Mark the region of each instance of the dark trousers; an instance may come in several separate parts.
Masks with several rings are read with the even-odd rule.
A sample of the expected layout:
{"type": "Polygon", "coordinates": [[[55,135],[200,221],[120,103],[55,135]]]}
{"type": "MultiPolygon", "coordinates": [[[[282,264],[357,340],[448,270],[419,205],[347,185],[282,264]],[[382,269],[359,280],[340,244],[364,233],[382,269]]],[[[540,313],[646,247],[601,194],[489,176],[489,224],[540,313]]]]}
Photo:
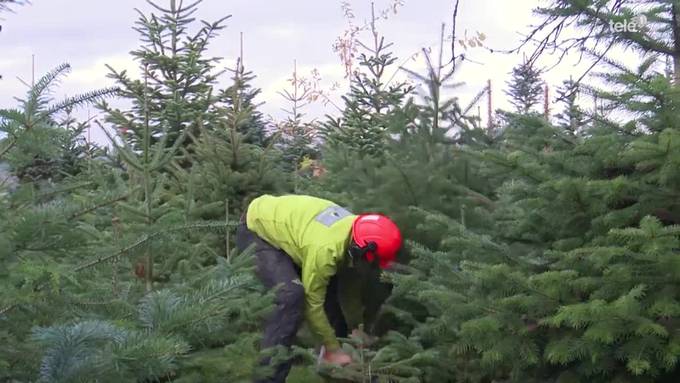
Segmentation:
{"type": "MultiPolygon", "coordinates": [[[[236,245],[239,251],[243,251],[250,246],[254,245],[254,254],[256,261],[256,272],[257,276],[268,290],[276,288],[274,301],[276,306],[265,322],[263,338],[260,347],[264,349],[280,345],[288,348],[292,345],[294,338],[303,319],[305,300],[304,289],[301,282],[300,268],[293,262],[290,256],[281,250],[276,249],[247,228],[243,218],[236,232],[236,245]]],[[[337,280],[334,276],[329,282],[324,307],[326,314],[338,337],[347,337],[348,329],[339,302],[338,295],[337,280]]],[[[292,365],[292,360],[288,359],[274,367],[275,375],[257,382],[284,383],[292,365]]],[[[269,357],[260,362],[264,365],[269,365],[269,357]]]]}

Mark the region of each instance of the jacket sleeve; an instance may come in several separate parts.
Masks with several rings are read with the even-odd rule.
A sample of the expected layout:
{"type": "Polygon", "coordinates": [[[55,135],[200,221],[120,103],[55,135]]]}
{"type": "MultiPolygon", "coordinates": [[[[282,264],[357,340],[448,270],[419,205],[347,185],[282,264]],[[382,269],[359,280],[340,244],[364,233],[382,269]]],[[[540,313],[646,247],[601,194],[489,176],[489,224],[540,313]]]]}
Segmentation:
{"type": "Polygon", "coordinates": [[[324,305],[327,286],[330,279],[335,273],[337,268],[335,251],[327,247],[321,247],[317,251],[313,252],[306,257],[302,266],[302,282],[305,292],[305,317],[309,326],[313,333],[320,337],[325,347],[330,350],[338,349],[340,345],[335,335],[335,332],[329,322],[324,309],[324,305]]]}

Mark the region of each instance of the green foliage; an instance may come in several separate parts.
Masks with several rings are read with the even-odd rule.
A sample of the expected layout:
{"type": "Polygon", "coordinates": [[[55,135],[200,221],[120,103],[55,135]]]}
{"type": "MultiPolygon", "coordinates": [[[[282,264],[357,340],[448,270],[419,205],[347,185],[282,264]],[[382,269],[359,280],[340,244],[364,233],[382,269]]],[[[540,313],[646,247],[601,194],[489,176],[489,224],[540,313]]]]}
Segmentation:
{"type": "Polygon", "coordinates": [[[586,117],[585,113],[577,102],[580,91],[580,86],[571,79],[563,81],[562,86],[557,90],[558,100],[563,106],[563,112],[556,114],[556,117],[560,126],[573,132],[584,125],[586,117]]]}
{"type": "MultiPolygon", "coordinates": [[[[234,198],[234,215],[242,209],[242,199],[259,191],[279,187],[272,149],[245,143],[239,132],[237,141],[230,141],[227,126],[241,129],[237,121],[258,121],[255,105],[243,106],[238,99],[256,95],[241,82],[221,93],[225,98],[212,97],[206,78],[210,60],[203,59],[204,48],[218,26],[204,25],[197,37],[186,38],[174,57],[203,67],[188,83],[190,92],[182,95],[176,88],[169,102],[164,95],[171,81],[159,83],[158,73],[182,78],[191,68],[181,66],[170,71],[162,56],[153,54],[153,46],[161,50],[174,44],[169,35],[183,36],[195,6],[183,7],[173,1],[162,22],[154,15],[139,28],[161,39],[136,51],[142,61],[143,79],[127,81],[125,73],[118,77],[121,95],[133,101],[130,111],[121,111],[99,103],[115,133],[106,130],[114,150],[93,150],[79,137],[87,125],[76,122],[69,114],[73,107],[86,102],[99,101],[114,91],[95,92],[54,104],[48,96],[54,81],[70,69],[63,65],[39,81],[19,109],[2,111],[2,128],[8,135],[0,148],[12,166],[39,156],[54,158],[53,169],[63,175],[41,183],[22,176],[9,190],[4,179],[0,197],[0,292],[0,338],[6,346],[0,352],[0,381],[122,381],[179,378],[212,362],[193,355],[196,351],[223,348],[226,355],[242,353],[246,337],[255,356],[261,318],[271,305],[254,278],[250,256],[219,252],[219,243],[234,247],[230,237],[235,221],[208,221],[212,193],[196,194],[192,200],[187,189],[204,186],[211,174],[195,167],[198,183],[181,177],[191,160],[206,160],[210,150],[231,147],[238,161],[227,176],[235,190],[218,197],[234,198]],[[185,138],[201,140],[190,128],[221,125],[224,129],[206,134],[204,147],[195,153],[193,143],[185,138]],[[172,116],[192,117],[192,125],[174,120],[172,116]],[[252,176],[252,185],[237,186],[252,176]],[[43,131],[53,141],[39,140],[43,131]],[[61,120],[54,116],[63,110],[67,115],[61,120]]],[[[232,365],[231,371],[246,376],[243,363],[232,365]]]]}
{"type": "Polygon", "coordinates": [[[306,162],[318,158],[317,131],[317,123],[313,121],[305,121],[304,108],[310,104],[313,94],[306,80],[298,77],[296,64],[290,80],[292,90],[285,89],[279,93],[288,104],[288,109],[282,108],[287,114],[286,119],[277,124],[277,132],[273,139],[277,139],[276,146],[282,151],[283,169],[287,172],[292,173],[294,177],[294,191],[298,191],[298,182],[306,162]]]}
{"type": "MultiPolygon", "coordinates": [[[[99,106],[107,115],[106,120],[124,135],[130,133],[128,140],[138,149],[144,144],[138,138],[144,136],[144,129],[150,129],[151,145],[157,140],[163,140],[166,146],[172,146],[182,141],[188,130],[196,136],[203,125],[212,126],[211,116],[218,98],[214,94],[213,89],[220,73],[215,70],[220,58],[206,57],[206,52],[211,42],[224,27],[224,23],[230,16],[224,17],[214,22],[200,21],[198,30],[192,33],[189,28],[196,24],[193,16],[201,0],[186,4],[182,1],[171,0],[168,9],[155,2],[148,1],[157,13],[148,16],[137,10],[139,18],[134,29],[139,33],[142,46],[130,53],[138,61],[141,74],[140,78],[134,78],[125,71],[117,71],[111,67],[109,76],[120,88],[120,96],[132,102],[132,109],[128,113],[103,103],[99,106]]],[[[182,144],[186,146],[191,143],[188,139],[182,144]]]]}
{"type": "Polygon", "coordinates": [[[512,69],[511,79],[508,83],[508,90],[504,92],[510,97],[510,102],[515,108],[517,113],[529,113],[534,106],[538,104],[542,96],[543,90],[543,83],[541,79],[541,71],[537,69],[529,62],[525,62],[512,69]]]}
{"type": "MultiPolygon", "coordinates": [[[[221,91],[224,102],[213,113],[214,126],[210,129],[203,127],[197,139],[189,132],[192,143],[185,153],[191,164],[187,169],[176,163],[167,169],[174,179],[162,196],[177,219],[189,221],[198,219],[237,222],[251,200],[259,194],[286,192],[288,185],[288,177],[281,162],[282,153],[274,147],[274,141],[264,137],[259,113],[256,109],[252,99],[259,91],[251,89],[242,68],[235,71],[234,82],[227,90],[221,91]]],[[[218,233],[192,238],[193,246],[198,252],[192,251],[166,262],[169,275],[181,264],[185,267],[198,267],[219,254],[229,257],[231,252],[229,237],[225,238],[218,233]]]]}
{"type": "MultiPolygon", "coordinates": [[[[130,310],[136,318],[130,319],[128,315],[118,317],[109,315],[107,319],[88,319],[69,324],[34,329],[34,338],[45,350],[40,369],[41,380],[52,382],[88,381],[92,379],[115,381],[156,379],[183,374],[180,363],[191,367],[193,358],[201,358],[203,354],[193,355],[190,351],[197,347],[211,347],[226,342],[236,342],[242,332],[252,326],[253,321],[259,320],[270,304],[261,298],[259,284],[248,270],[252,260],[248,255],[242,255],[232,263],[220,262],[218,266],[183,286],[155,291],[141,298],[136,307],[130,310]]],[[[123,300],[117,304],[127,304],[123,300]]]]}
{"type": "Polygon", "coordinates": [[[185,208],[190,209],[191,216],[207,219],[225,219],[225,201],[231,201],[229,208],[232,219],[238,219],[247,206],[247,201],[262,193],[276,193],[284,190],[286,177],[280,166],[280,153],[270,146],[262,147],[247,143],[246,137],[230,128],[226,127],[212,132],[204,132],[193,147],[195,162],[190,170],[175,169],[175,175],[181,181],[182,199],[182,205],[188,204],[185,208]]]}
{"type": "Polygon", "coordinates": [[[74,127],[69,124],[60,124],[57,120],[59,113],[68,113],[74,108],[100,101],[114,93],[116,89],[102,89],[71,97],[55,103],[51,93],[58,82],[71,71],[69,64],[61,64],[38,80],[23,99],[18,99],[19,106],[15,109],[0,109],[0,132],[6,137],[0,140],[0,161],[6,160],[21,180],[36,181],[61,177],[65,173],[73,174],[78,171],[76,162],[83,157],[84,145],[76,139],[85,128],[84,124],[74,127]]]}
{"type": "Polygon", "coordinates": [[[240,58],[237,67],[233,70],[232,83],[227,89],[220,91],[219,99],[226,105],[218,110],[224,113],[227,120],[233,121],[232,126],[235,130],[244,136],[244,141],[257,146],[264,147],[268,145],[269,138],[266,129],[266,125],[262,113],[257,110],[257,106],[255,98],[260,94],[261,90],[253,87],[250,83],[256,78],[251,72],[246,71],[240,58]]]}
{"type": "MultiPolygon", "coordinates": [[[[515,115],[498,139],[498,145],[484,150],[462,148],[477,161],[476,173],[496,183],[492,203],[475,210],[487,219],[460,225],[456,218],[436,207],[421,211],[427,216],[421,230],[428,230],[439,240],[430,240],[427,246],[412,242],[409,248],[413,259],[406,270],[390,275],[395,287],[390,298],[391,311],[412,328],[408,340],[414,345],[439,352],[442,357],[419,365],[426,373],[426,380],[485,381],[490,380],[536,382],[570,379],[577,381],[672,381],[677,373],[674,307],[677,297],[674,291],[678,234],[675,204],[677,167],[673,165],[675,128],[655,133],[641,134],[599,123],[572,131],[554,127],[538,116],[515,115]]],[[[668,111],[648,109],[650,125],[658,121],[654,116],[668,111]]],[[[644,81],[629,87],[646,87],[644,81]]]]}
{"type": "MultiPolygon", "coordinates": [[[[192,352],[191,357],[181,361],[181,373],[174,381],[181,383],[188,382],[223,382],[228,376],[229,382],[251,382],[256,365],[260,355],[257,349],[257,342],[260,337],[253,334],[239,334],[235,342],[224,347],[203,349],[192,352]]],[[[296,382],[302,380],[291,380],[296,382]]]]}
{"type": "MultiPolygon", "coordinates": [[[[576,35],[571,37],[571,41],[579,40],[572,48],[597,48],[598,52],[606,54],[609,50],[607,46],[611,44],[630,48],[646,54],[653,54],[658,53],[669,54],[678,48],[673,47],[675,37],[669,32],[673,29],[673,14],[678,12],[677,3],[660,0],[629,0],[621,3],[615,0],[552,0],[551,2],[536,8],[534,12],[546,21],[544,28],[538,31],[546,32],[558,24],[572,24],[579,27],[576,35]],[[636,24],[634,28],[629,28],[625,31],[617,31],[612,28],[613,23],[632,23],[636,24]],[[644,16],[647,22],[641,24],[639,16],[644,16]]],[[[534,38],[543,39],[543,34],[535,34],[534,38]]]]}
{"type": "Polygon", "coordinates": [[[397,332],[392,332],[385,337],[385,341],[391,342],[391,345],[381,347],[358,337],[352,337],[344,340],[341,348],[352,357],[353,362],[346,366],[340,367],[329,364],[322,363],[317,366],[318,373],[322,376],[331,379],[335,382],[388,383],[402,382],[407,383],[416,383],[421,381],[422,371],[413,365],[414,361],[427,359],[429,355],[418,350],[414,350],[403,346],[403,335],[397,332]]]}
{"type": "Polygon", "coordinates": [[[345,105],[341,117],[337,118],[329,117],[327,122],[322,125],[321,133],[328,146],[341,146],[362,156],[381,156],[385,150],[385,145],[389,138],[390,129],[399,114],[399,107],[405,97],[413,89],[404,83],[390,84],[386,78],[388,70],[392,69],[397,59],[389,50],[392,44],[386,44],[383,37],[379,36],[375,28],[375,20],[372,21],[374,39],[372,48],[362,44],[365,51],[359,54],[359,64],[360,68],[352,77],[349,94],[343,97],[345,105]]]}
{"type": "MultiPolygon", "coordinates": [[[[396,61],[372,23],[373,45],[359,56],[361,70],[353,74],[342,114],[323,123],[324,143],[319,153],[314,122],[304,122],[302,111],[310,92],[293,76],[294,91],[283,93],[292,106],[278,136],[268,136],[256,100],[259,93],[239,59],[227,89],[218,89],[217,58],[205,58],[206,49],[226,21],[202,22],[192,34],[197,5],[170,0],[167,8],[152,2],[156,14],[141,15],[136,26],[143,44],[131,54],[140,62],[141,78],[111,70],[122,97],[132,105],[126,110],[113,108],[101,100],[113,90],[97,91],[56,103],[48,96],[54,85],[70,68],[63,64],[39,80],[15,109],[0,110],[0,157],[17,180],[0,185],[0,381],[108,381],[245,382],[270,370],[257,365],[261,322],[273,303],[256,280],[251,255],[233,252],[232,229],[251,198],[262,193],[306,192],[334,200],[356,212],[386,212],[398,222],[407,241],[396,266],[371,279],[364,322],[373,339],[343,339],[343,347],[354,359],[345,368],[317,364],[315,353],[301,331],[290,381],[411,382],[675,382],[680,374],[680,257],[680,159],[677,79],[658,72],[660,56],[676,54],[669,28],[678,11],[676,2],[628,2],[556,0],[551,8],[538,8],[549,24],[573,20],[612,43],[641,49],[646,57],[632,69],[603,56],[605,89],[568,81],[560,91],[565,108],[556,125],[531,111],[540,95],[539,74],[528,62],[515,69],[511,92],[518,113],[506,113],[506,126],[490,135],[471,112],[486,90],[466,106],[442,96],[442,88],[455,87],[456,61],[436,60],[425,49],[426,73],[408,73],[427,90],[421,95],[404,83],[393,85],[385,77],[396,61]],[[113,151],[86,146],[80,136],[87,125],[70,117],[72,108],[96,100],[105,114],[113,151]],[[645,33],[606,34],[610,21],[620,21],[642,13],[651,21],[645,33]],[[578,107],[577,92],[601,99],[597,114],[589,115],[578,107]],[[320,160],[327,173],[317,179],[300,176],[311,159],[320,160]],[[606,118],[609,112],[631,120],[622,122],[606,118]]],[[[281,349],[265,351],[278,360],[289,354],[281,349]]]]}
{"type": "Polygon", "coordinates": [[[181,206],[187,218],[220,219],[238,219],[249,201],[258,194],[279,192],[285,188],[286,178],[280,152],[274,146],[276,139],[268,136],[263,116],[257,109],[256,98],[261,90],[252,87],[251,82],[255,77],[245,70],[240,58],[233,73],[231,86],[219,91],[214,108],[209,115],[209,125],[198,120],[196,129],[185,130],[191,143],[184,152],[185,158],[169,169],[177,181],[169,196],[173,200],[173,205],[181,206]],[[191,166],[183,165],[190,162],[191,166]]]}
{"type": "MultiPolygon", "coordinates": [[[[670,128],[676,129],[680,128],[675,113],[680,102],[680,90],[673,80],[660,73],[656,67],[660,59],[658,55],[651,55],[633,68],[623,64],[607,58],[603,60],[609,70],[594,75],[612,86],[604,89],[594,86],[581,86],[589,92],[596,94],[599,99],[603,101],[600,113],[624,110],[638,117],[623,127],[657,132],[670,128]]],[[[616,122],[605,120],[612,128],[616,128],[616,122]]]]}
{"type": "Polygon", "coordinates": [[[159,339],[152,334],[144,334],[117,327],[107,322],[88,321],[69,326],[61,326],[44,329],[36,329],[35,339],[47,349],[41,368],[41,380],[48,382],[63,382],[86,381],[95,379],[99,376],[106,376],[107,381],[133,380],[141,378],[162,376],[173,367],[175,357],[187,351],[189,346],[179,340],[159,339]],[[137,374],[133,371],[142,366],[135,366],[144,357],[145,371],[137,374]],[[172,349],[176,354],[166,352],[172,349]]]}

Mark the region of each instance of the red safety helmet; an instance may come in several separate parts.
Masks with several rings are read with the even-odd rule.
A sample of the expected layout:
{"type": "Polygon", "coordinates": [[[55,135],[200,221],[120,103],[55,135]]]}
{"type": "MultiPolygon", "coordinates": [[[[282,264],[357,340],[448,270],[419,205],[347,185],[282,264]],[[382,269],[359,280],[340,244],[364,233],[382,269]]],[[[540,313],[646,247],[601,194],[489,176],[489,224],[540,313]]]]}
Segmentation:
{"type": "Polygon", "coordinates": [[[352,238],[357,245],[363,248],[367,246],[372,242],[375,243],[375,251],[368,251],[364,254],[369,262],[373,262],[377,255],[380,268],[385,269],[396,259],[396,255],[402,244],[402,236],[399,229],[395,223],[386,216],[379,214],[361,214],[354,220],[352,228],[352,238]]]}

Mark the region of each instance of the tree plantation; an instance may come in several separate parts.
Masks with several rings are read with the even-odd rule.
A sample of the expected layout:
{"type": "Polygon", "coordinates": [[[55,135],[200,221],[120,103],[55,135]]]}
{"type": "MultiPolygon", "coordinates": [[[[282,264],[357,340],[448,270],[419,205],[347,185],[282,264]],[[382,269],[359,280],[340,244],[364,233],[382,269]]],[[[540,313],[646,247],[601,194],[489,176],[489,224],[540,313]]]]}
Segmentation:
{"type": "MultiPolygon", "coordinates": [[[[261,109],[262,92],[255,84],[257,70],[240,58],[232,63],[210,55],[207,51],[231,21],[229,16],[203,22],[194,16],[202,1],[154,0],[130,22],[140,39],[131,54],[136,73],[108,64],[110,87],[91,89],[63,98],[54,96],[73,69],[67,62],[40,74],[12,105],[0,105],[0,382],[250,382],[272,373],[272,366],[257,362],[265,355],[275,361],[294,358],[288,382],[530,383],[613,382],[680,382],[680,0],[537,0],[533,11],[540,23],[526,29],[520,47],[499,47],[494,54],[524,53],[494,100],[505,99],[511,107],[492,110],[490,85],[482,84],[472,101],[459,97],[461,67],[468,64],[471,46],[486,50],[486,35],[455,30],[460,6],[468,0],[452,1],[453,25],[442,26],[439,44],[419,52],[425,71],[407,69],[393,51],[401,36],[382,35],[380,6],[366,3],[374,17],[349,37],[352,46],[343,61],[350,83],[330,114],[313,120],[304,113],[304,106],[330,98],[307,79],[294,78],[278,102],[288,115],[280,121],[268,121],[261,109]],[[322,363],[315,333],[303,324],[292,347],[260,348],[264,322],[274,306],[274,294],[258,280],[253,251],[239,251],[235,245],[236,226],[252,200],[261,195],[303,194],[331,200],[351,211],[384,213],[397,223],[405,240],[393,266],[362,279],[363,335],[340,339],[352,362],[344,366],[322,363]],[[590,60],[585,72],[575,68],[549,96],[542,77],[551,70],[545,59],[560,60],[563,54],[590,60]],[[106,145],[86,138],[91,128],[107,133],[106,145]],[[84,106],[100,113],[97,120],[77,117],[84,106]],[[645,20],[634,28],[612,30],[612,24],[645,20]]],[[[0,15],[17,17],[41,1],[0,0],[0,15]]]]}

